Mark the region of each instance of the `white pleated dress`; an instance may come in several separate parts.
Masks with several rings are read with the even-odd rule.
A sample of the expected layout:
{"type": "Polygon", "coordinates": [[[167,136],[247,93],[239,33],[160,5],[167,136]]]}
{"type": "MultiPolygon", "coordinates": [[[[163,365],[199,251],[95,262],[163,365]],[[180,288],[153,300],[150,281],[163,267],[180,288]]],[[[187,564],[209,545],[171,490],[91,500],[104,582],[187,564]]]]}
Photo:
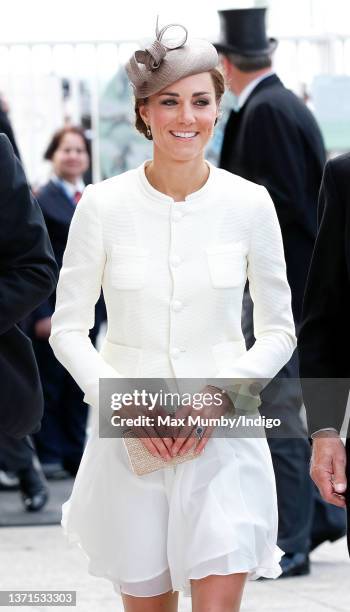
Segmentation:
{"type": "Polygon", "coordinates": [[[88,189],[79,204],[72,224],[57,291],[57,300],[50,341],[56,355],[84,390],[86,401],[93,405],[91,431],[70,499],[64,504],[62,524],[69,541],[79,543],[89,559],[89,573],[111,580],[116,591],[136,596],[152,596],[176,589],[190,595],[190,580],[207,576],[248,572],[250,580],[261,576],[275,578],[281,573],[279,562],[283,552],[276,546],[278,521],[274,472],[267,442],[261,429],[261,437],[211,438],[202,454],[193,460],[143,476],[133,474],[122,439],[98,438],[98,377],[165,377],[272,378],[289,359],[296,345],[279,225],[270,198],[263,189],[210,165],[210,176],[205,186],[180,204],[149,186],[143,166],[88,189]],[[101,352],[97,353],[86,336],[93,319],[93,306],[103,285],[108,317],[108,331],[101,352]],[[242,296],[247,275],[255,304],[255,346],[246,352],[240,324],[242,296]]]}
{"type": "Polygon", "coordinates": [[[79,543],[89,558],[89,570],[92,575],[109,578],[117,591],[136,596],[150,596],[176,589],[190,595],[190,578],[197,579],[213,574],[225,575],[240,572],[249,572],[250,580],[262,576],[275,579],[281,572],[279,562],[283,553],[276,545],[278,521],[274,474],[269,450],[265,438],[214,438],[209,441],[203,454],[192,461],[140,477],[131,472],[128,458],[120,439],[101,439],[92,431],[87,445],[70,500],[63,507],[63,527],[70,541],[79,543]]]}

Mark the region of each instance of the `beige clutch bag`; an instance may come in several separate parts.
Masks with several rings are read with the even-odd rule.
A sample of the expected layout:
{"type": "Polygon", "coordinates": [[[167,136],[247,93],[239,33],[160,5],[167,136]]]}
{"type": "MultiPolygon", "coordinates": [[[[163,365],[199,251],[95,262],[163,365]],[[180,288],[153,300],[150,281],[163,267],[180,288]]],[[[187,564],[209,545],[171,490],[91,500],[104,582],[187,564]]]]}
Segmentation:
{"type": "Polygon", "coordinates": [[[133,472],[138,475],[144,475],[156,471],[160,469],[172,467],[190,460],[195,459],[198,455],[195,454],[195,446],[190,449],[185,455],[181,456],[177,455],[172,460],[166,461],[159,457],[154,457],[143,444],[139,438],[135,437],[131,431],[126,431],[123,436],[124,442],[133,472]]]}

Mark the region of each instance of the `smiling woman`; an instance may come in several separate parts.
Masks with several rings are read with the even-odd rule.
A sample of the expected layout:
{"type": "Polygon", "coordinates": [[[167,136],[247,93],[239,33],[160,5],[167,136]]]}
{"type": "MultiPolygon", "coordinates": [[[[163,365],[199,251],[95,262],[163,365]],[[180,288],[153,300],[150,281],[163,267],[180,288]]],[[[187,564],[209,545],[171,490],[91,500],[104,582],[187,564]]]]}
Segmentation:
{"type": "MultiPolygon", "coordinates": [[[[152,131],[147,129],[147,125],[142,117],[140,113],[140,108],[149,103],[149,98],[135,98],[135,113],[136,117],[135,126],[137,130],[141,133],[149,140],[153,140],[152,131]]],[[[218,68],[214,68],[209,71],[213,87],[214,85],[216,104],[220,104],[223,95],[225,91],[225,86],[224,77],[218,68]]],[[[193,92],[193,104],[200,106],[205,106],[211,103],[207,96],[210,96],[210,92],[193,92]]],[[[176,105],[178,102],[179,94],[173,91],[171,92],[163,92],[158,96],[169,96],[170,99],[163,100],[162,104],[169,106],[176,105]]],[[[218,120],[216,118],[214,124],[214,126],[218,120]]]]}
{"type": "Polygon", "coordinates": [[[203,186],[208,177],[208,167],[203,160],[203,152],[213,133],[214,126],[218,115],[221,96],[216,92],[213,79],[209,71],[187,76],[147,98],[145,103],[139,104],[138,111],[140,117],[146,130],[146,137],[153,139],[153,159],[146,167],[146,175],[153,187],[171,196],[177,201],[184,201],[188,188],[192,192],[203,186]],[[179,183],[178,177],[173,175],[174,161],[182,165],[183,178],[187,184],[179,183]],[[162,167],[164,172],[158,173],[156,167],[162,167]]]}
{"type": "MultiPolygon", "coordinates": [[[[289,359],[296,345],[280,230],[273,204],[265,189],[215,167],[204,158],[204,151],[213,131],[224,86],[215,49],[208,41],[187,40],[187,31],[182,27],[180,43],[163,39],[166,29],[156,30],[157,38],[147,49],[135,51],[126,68],[135,93],[138,128],[153,141],[153,156],[139,167],[87,188],[74,216],[59,283],[50,343],[56,354],[85,392],[85,401],[93,406],[90,436],[71,497],[63,509],[63,525],[70,539],[80,543],[90,559],[90,573],[109,578],[122,597],[126,612],[176,612],[178,590],[192,596],[193,612],[209,610],[238,612],[246,578],[278,577],[282,552],[276,545],[278,517],[274,475],[270,452],[262,427],[255,438],[238,431],[234,438],[215,438],[211,426],[192,428],[189,417],[200,416],[209,423],[240,407],[238,397],[234,407],[228,394],[237,379],[271,379],[289,359]],[[147,463],[157,460],[157,469],[140,476],[122,439],[99,437],[99,378],[164,379],[177,390],[193,380],[192,405],[179,404],[174,415],[191,425],[165,433],[156,426],[133,428],[139,439],[133,457],[147,463]],[[108,313],[108,333],[99,354],[88,341],[88,330],[93,321],[93,307],[102,286],[108,313]],[[255,303],[254,347],[247,352],[241,328],[242,295],[248,277],[255,303]],[[199,410],[193,392],[208,395],[210,401],[199,410]],[[215,394],[223,400],[217,405],[215,394]]],[[[140,413],[136,403],[124,408],[136,416],[140,413]]]]}
{"type": "Polygon", "coordinates": [[[73,184],[77,181],[88,168],[90,153],[89,154],[90,145],[82,129],[74,126],[67,126],[55,132],[48,146],[44,155],[44,159],[52,161],[54,171],[57,176],[73,184]]]}

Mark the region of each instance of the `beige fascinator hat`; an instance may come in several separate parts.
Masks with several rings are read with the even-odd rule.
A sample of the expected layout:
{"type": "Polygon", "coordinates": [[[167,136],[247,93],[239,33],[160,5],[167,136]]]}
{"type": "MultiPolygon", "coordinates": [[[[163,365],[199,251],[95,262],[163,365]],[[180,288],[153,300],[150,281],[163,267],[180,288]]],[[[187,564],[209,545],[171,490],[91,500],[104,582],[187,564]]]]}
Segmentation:
{"type": "Polygon", "coordinates": [[[143,50],[137,50],[126,64],[126,70],[136,98],[145,98],[158,92],[168,85],[184,77],[208,71],[218,66],[219,61],[217,52],[214,46],[206,40],[194,39],[188,42],[188,30],[180,24],[169,24],[159,29],[157,16],[156,31],[156,40],[143,50]],[[170,28],[179,28],[183,30],[181,38],[163,41],[165,32],[170,28]]]}

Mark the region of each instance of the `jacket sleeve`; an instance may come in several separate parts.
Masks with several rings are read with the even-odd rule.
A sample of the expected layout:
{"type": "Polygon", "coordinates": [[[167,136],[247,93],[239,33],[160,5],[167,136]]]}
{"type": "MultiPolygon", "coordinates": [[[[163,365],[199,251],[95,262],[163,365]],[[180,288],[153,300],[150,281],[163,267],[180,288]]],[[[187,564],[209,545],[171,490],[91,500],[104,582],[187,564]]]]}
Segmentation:
{"type": "Polygon", "coordinates": [[[239,379],[246,379],[256,381],[260,390],[269,382],[289,360],[296,346],[295,331],[291,307],[291,294],[286,275],[286,270],[281,233],[273,202],[264,188],[257,187],[260,193],[260,197],[252,227],[249,251],[247,256],[248,262],[247,272],[251,296],[254,303],[254,311],[253,315],[255,342],[251,349],[218,373],[218,378],[234,380],[239,379]]]}
{"type": "Polygon", "coordinates": [[[95,305],[100,296],[106,258],[102,236],[102,227],[96,194],[96,187],[91,185],[86,188],[75,213],[69,230],[68,239],[56,293],[56,307],[52,319],[52,330],[49,342],[57,358],[70,373],[85,394],[84,401],[96,407],[99,402],[99,378],[118,378],[122,376],[109,365],[95,349],[88,336],[90,330],[94,325],[95,305]]]}
{"type": "MultiPolygon", "coordinates": [[[[37,322],[43,319],[47,318],[51,318],[55,308],[55,304],[56,296],[54,291],[50,296],[37,307],[31,314],[30,318],[32,327],[37,322]]],[[[59,271],[63,262],[58,260],[57,255],[55,251],[55,242],[53,238],[50,234],[50,219],[47,214],[47,207],[43,205],[42,198],[40,190],[37,196],[37,200],[42,212],[47,229],[51,242],[54,254],[59,271]]]]}
{"type": "Polygon", "coordinates": [[[349,390],[349,371],[347,350],[350,342],[350,329],[349,325],[350,299],[349,282],[346,261],[346,249],[345,230],[347,226],[344,202],[341,201],[334,178],[332,162],[328,162],[325,169],[319,198],[320,224],[308,277],[303,306],[303,319],[299,337],[300,370],[303,394],[310,434],[322,428],[333,427],[339,432],[344,419],[349,390]]]}
{"type": "Polygon", "coordinates": [[[51,300],[45,300],[38,308],[33,311],[31,318],[34,324],[38,321],[52,316],[54,309],[51,300]]]}
{"type": "Polygon", "coordinates": [[[5,332],[27,316],[44,300],[52,293],[55,287],[57,278],[57,267],[43,217],[39,206],[30,191],[21,164],[15,156],[10,143],[5,135],[0,135],[0,142],[0,249],[0,334],[5,332]]]}

